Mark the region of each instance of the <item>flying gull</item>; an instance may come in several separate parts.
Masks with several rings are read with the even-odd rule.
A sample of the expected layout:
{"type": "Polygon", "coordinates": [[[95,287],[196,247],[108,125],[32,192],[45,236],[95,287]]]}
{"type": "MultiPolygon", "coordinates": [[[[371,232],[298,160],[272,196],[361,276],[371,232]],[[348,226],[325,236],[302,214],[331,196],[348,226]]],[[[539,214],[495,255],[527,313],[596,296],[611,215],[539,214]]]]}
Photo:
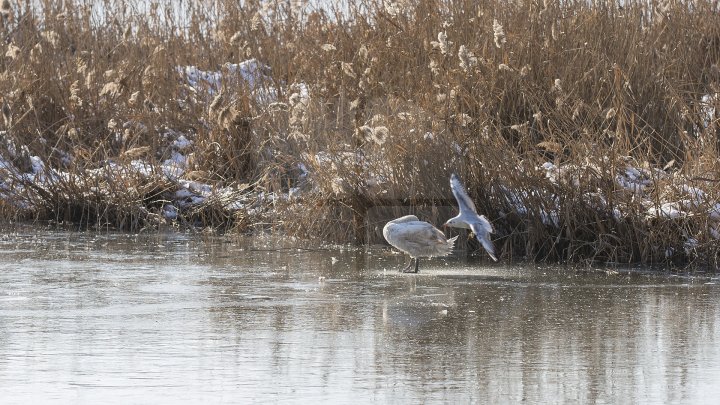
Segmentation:
{"type": "Polygon", "coordinates": [[[450,227],[470,229],[494,261],[498,260],[495,254],[495,248],[493,243],[490,239],[490,234],[494,232],[492,225],[484,215],[478,215],[476,209],[475,205],[468,195],[459,179],[457,175],[453,173],[450,179],[451,189],[458,203],[459,209],[459,214],[455,217],[448,220],[445,225],[450,227]]]}

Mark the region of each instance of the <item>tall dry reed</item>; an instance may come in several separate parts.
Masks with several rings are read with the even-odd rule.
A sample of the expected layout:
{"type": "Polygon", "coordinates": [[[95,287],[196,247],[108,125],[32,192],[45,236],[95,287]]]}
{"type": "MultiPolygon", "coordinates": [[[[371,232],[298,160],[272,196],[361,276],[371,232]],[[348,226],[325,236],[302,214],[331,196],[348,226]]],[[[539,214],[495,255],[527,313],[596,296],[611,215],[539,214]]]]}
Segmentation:
{"type": "Polygon", "coordinates": [[[219,197],[182,210],[177,221],[196,226],[237,226],[239,230],[274,229],[287,234],[341,241],[376,241],[386,215],[424,211],[442,221],[434,207],[452,207],[448,174],[458,171],[480,210],[495,223],[497,243],[504,257],[540,260],[715,264],[717,255],[716,223],[709,213],[718,199],[718,95],[720,84],[720,12],[714,1],[549,2],[449,1],[416,0],[389,2],[364,1],[344,7],[317,9],[302,4],[217,1],[204,3],[108,2],[3,2],[1,32],[5,41],[0,83],[5,121],[1,157],[17,164],[2,170],[7,182],[24,182],[29,198],[21,204],[0,203],[0,212],[7,217],[39,218],[136,229],[161,223],[162,208],[177,195],[178,184],[159,173],[121,175],[138,158],[154,167],[175,155],[171,144],[181,133],[192,140],[183,178],[233,190],[246,199],[241,209],[228,210],[228,202],[219,197]],[[226,65],[254,58],[268,66],[259,89],[232,77],[226,65]],[[32,155],[67,175],[38,189],[22,174],[32,170],[32,155]],[[198,88],[177,72],[184,65],[225,75],[219,89],[198,88]],[[672,202],[685,210],[681,216],[653,215],[672,202]],[[637,179],[628,169],[643,177],[642,187],[629,184],[637,179]],[[260,89],[272,96],[270,101],[258,98],[260,89]],[[699,200],[690,187],[705,191],[699,200]]]}

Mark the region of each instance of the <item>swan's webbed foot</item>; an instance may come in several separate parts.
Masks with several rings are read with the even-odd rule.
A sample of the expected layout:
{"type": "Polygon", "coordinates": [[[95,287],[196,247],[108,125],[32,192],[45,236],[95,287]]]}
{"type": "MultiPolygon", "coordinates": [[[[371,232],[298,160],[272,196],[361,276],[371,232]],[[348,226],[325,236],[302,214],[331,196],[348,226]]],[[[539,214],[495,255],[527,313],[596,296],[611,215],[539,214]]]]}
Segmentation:
{"type": "Polygon", "coordinates": [[[412,259],[411,257],[411,261],[408,265],[403,271],[403,273],[418,273],[418,268],[419,260],[418,258],[412,259]],[[415,261],[414,270],[412,264],[412,263],[413,259],[415,261]]]}
{"type": "Polygon", "coordinates": [[[402,273],[406,273],[411,268],[413,260],[411,257],[409,261],[404,267],[399,269],[399,272],[402,273]]]}

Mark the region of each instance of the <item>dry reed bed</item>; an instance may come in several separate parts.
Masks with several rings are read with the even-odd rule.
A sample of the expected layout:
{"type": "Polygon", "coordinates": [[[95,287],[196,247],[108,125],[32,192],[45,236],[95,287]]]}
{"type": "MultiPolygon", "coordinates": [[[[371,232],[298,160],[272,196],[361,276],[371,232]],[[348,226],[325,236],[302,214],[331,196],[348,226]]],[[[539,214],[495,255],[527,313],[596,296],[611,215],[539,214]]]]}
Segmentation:
{"type": "Polygon", "coordinates": [[[336,241],[377,242],[377,231],[390,216],[414,212],[437,223],[444,220],[452,203],[448,182],[450,172],[459,172],[480,209],[494,222],[501,257],[580,262],[692,263],[716,266],[720,225],[718,110],[720,85],[720,11],[713,1],[613,2],[365,1],[341,11],[288,4],[244,4],[220,0],[180,6],[153,1],[132,3],[43,2],[34,9],[25,2],[1,1],[3,47],[0,68],[4,124],[0,137],[0,213],[7,219],[48,219],[87,226],[138,229],[172,224],[254,231],[270,229],[302,237],[336,241]]]}

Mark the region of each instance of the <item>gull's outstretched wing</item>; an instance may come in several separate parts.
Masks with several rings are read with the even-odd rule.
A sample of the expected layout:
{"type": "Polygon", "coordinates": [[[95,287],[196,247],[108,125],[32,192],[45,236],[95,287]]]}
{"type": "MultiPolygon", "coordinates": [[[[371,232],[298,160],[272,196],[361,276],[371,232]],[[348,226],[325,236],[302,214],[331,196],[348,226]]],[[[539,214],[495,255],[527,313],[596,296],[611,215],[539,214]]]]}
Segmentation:
{"type": "Polygon", "coordinates": [[[464,187],[460,181],[457,175],[453,173],[451,176],[450,182],[452,191],[458,203],[459,207],[460,213],[469,212],[476,213],[476,209],[474,204],[466,192],[464,187]]]}
{"type": "Polygon", "coordinates": [[[489,233],[494,233],[494,230],[492,225],[488,219],[484,215],[480,215],[479,218],[479,224],[489,233]]]}
{"type": "Polygon", "coordinates": [[[495,254],[495,248],[493,242],[490,240],[489,233],[485,232],[486,228],[480,222],[470,224],[471,228],[477,239],[482,245],[491,258],[495,261],[499,261],[498,260],[495,254]]]}

